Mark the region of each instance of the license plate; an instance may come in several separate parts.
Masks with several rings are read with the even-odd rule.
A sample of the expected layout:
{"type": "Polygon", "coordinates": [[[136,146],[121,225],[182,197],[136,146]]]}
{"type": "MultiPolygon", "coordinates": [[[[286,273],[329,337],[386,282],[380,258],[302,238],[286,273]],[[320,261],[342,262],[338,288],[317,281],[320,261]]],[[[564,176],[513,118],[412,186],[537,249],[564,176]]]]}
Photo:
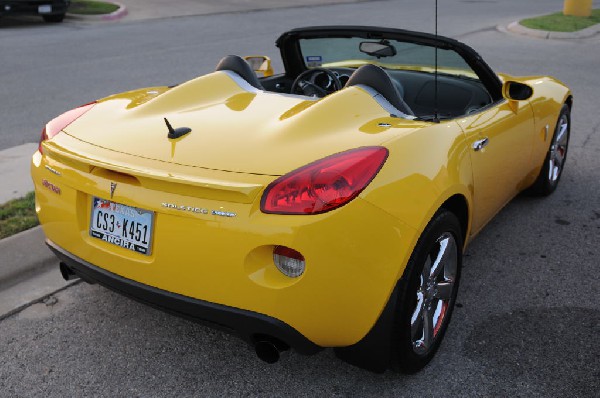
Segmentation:
{"type": "Polygon", "coordinates": [[[47,13],[51,13],[52,11],[52,6],[50,5],[40,5],[38,8],[38,12],[41,14],[47,13]]]}
{"type": "Polygon", "coordinates": [[[150,255],[154,213],[150,211],[137,208],[125,205],[99,198],[93,197],[92,204],[90,228],[90,236],[121,247],[146,255],[150,255]]]}

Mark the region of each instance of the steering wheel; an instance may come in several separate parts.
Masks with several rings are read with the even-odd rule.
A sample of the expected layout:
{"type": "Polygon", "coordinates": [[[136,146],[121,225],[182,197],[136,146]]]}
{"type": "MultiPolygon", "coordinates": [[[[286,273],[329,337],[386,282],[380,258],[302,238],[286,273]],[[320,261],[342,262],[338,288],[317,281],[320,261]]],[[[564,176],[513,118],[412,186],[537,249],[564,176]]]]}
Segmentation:
{"type": "Polygon", "coordinates": [[[330,70],[323,68],[313,68],[305,71],[298,75],[292,84],[290,92],[293,94],[296,93],[300,93],[308,96],[323,97],[329,94],[326,87],[321,87],[314,83],[314,79],[319,73],[323,73],[327,75],[333,85],[333,89],[331,92],[342,89],[342,85],[337,75],[330,70]]]}

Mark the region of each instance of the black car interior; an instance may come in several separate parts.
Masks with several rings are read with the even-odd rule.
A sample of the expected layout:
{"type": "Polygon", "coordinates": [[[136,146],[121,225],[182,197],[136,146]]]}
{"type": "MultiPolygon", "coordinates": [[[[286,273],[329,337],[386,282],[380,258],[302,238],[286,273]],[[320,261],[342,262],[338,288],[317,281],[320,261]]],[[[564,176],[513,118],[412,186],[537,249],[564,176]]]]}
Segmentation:
{"type": "Polygon", "coordinates": [[[259,80],[256,74],[252,69],[250,65],[244,59],[239,56],[235,55],[228,55],[220,60],[215,70],[218,71],[230,71],[235,73],[245,80],[248,83],[252,86],[260,90],[265,90],[265,89],[259,80]]]}
{"type": "Polygon", "coordinates": [[[367,64],[360,67],[353,73],[346,84],[346,87],[358,85],[364,85],[370,87],[382,95],[390,104],[403,113],[411,116],[415,115],[410,106],[404,101],[403,96],[404,90],[401,84],[397,81],[393,81],[389,74],[385,72],[382,68],[371,64],[367,64]],[[398,85],[402,89],[397,89],[398,85]]]}
{"type": "Polygon", "coordinates": [[[298,75],[295,79],[286,75],[278,75],[259,79],[246,61],[242,57],[230,55],[222,59],[215,70],[226,70],[234,72],[255,88],[278,93],[299,94],[321,97],[337,90],[340,84],[333,84],[332,72],[345,87],[359,85],[369,86],[380,94],[397,109],[406,114],[428,119],[434,115],[436,107],[440,118],[453,118],[472,113],[487,106],[493,102],[492,98],[479,80],[468,77],[439,73],[437,77],[437,102],[435,98],[436,77],[434,73],[410,70],[385,70],[375,65],[367,64],[357,69],[351,68],[327,68],[329,71],[316,70],[312,74],[308,68],[304,83],[298,83],[298,75]],[[302,92],[304,87],[307,92],[302,92]]]}
{"type": "MultiPolygon", "coordinates": [[[[370,72],[368,82],[364,82],[362,77],[358,80],[380,92],[397,108],[407,114],[422,117],[433,116],[435,109],[435,74],[426,72],[406,70],[384,70],[375,66],[389,77],[389,81],[380,73],[373,73],[374,68],[369,68],[370,72]],[[398,104],[391,88],[394,88],[401,100],[408,109],[398,104]],[[377,75],[381,79],[380,83],[375,82],[377,75]]],[[[440,118],[453,118],[472,113],[491,104],[493,100],[481,82],[474,78],[439,73],[437,80],[438,90],[437,109],[440,118]]],[[[283,75],[260,79],[266,91],[289,93],[293,79],[283,75]]],[[[352,79],[353,75],[359,73],[360,69],[342,68],[329,68],[336,73],[346,87],[352,79]]],[[[313,82],[327,90],[327,79],[320,80],[317,75],[313,82]]]]}

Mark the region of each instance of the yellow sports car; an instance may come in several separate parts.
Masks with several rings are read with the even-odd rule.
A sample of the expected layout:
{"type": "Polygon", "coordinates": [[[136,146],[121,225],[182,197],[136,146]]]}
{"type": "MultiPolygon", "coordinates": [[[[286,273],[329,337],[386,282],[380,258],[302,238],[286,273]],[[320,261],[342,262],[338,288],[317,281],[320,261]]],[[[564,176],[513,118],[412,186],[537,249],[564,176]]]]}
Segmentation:
{"type": "Polygon", "coordinates": [[[457,295],[463,251],[468,243],[507,202],[522,190],[547,196],[557,187],[566,160],[573,98],[568,88],[551,76],[515,77],[494,73],[473,49],[452,39],[404,30],[369,27],[337,26],[293,29],[277,39],[285,71],[274,75],[267,56],[226,56],[217,64],[216,71],[173,87],[151,87],[109,96],[66,112],[46,124],[32,166],[37,212],[49,245],[60,260],[60,270],[66,279],[79,277],[167,311],[236,333],[251,344],[261,359],[274,363],[286,348],[308,355],[332,346],[339,357],[355,365],[378,372],[390,368],[409,373],[418,371],[432,359],[447,329],[457,295]]]}

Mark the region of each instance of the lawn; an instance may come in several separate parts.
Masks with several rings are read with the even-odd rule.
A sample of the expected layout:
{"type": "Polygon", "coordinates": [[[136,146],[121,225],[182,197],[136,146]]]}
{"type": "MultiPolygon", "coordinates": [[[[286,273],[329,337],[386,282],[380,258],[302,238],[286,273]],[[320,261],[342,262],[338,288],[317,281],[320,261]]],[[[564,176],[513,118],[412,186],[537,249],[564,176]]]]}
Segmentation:
{"type": "Polygon", "coordinates": [[[590,17],[565,16],[562,12],[521,20],[520,24],[528,28],[548,31],[565,32],[574,32],[594,25],[600,22],[600,9],[594,9],[590,17]]]}
{"type": "Polygon", "coordinates": [[[68,12],[72,14],[89,15],[95,15],[108,14],[113,12],[119,9],[119,6],[115,4],[100,1],[84,0],[73,0],[69,8],[68,12]]]}
{"type": "Polygon", "coordinates": [[[34,192],[30,192],[25,197],[13,200],[10,201],[0,206],[0,239],[7,237],[36,226],[39,224],[35,210],[35,199],[34,192]]]}

